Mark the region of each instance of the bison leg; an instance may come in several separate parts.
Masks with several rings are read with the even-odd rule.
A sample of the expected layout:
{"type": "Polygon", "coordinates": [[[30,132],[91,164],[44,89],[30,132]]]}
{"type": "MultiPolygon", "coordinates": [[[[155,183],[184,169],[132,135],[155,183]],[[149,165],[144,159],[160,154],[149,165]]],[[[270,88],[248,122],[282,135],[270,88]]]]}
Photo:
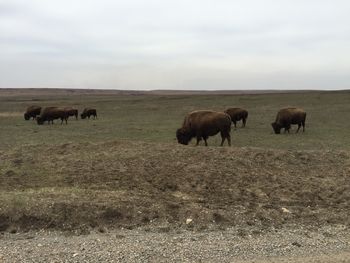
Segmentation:
{"type": "Polygon", "coordinates": [[[305,121],[303,121],[302,124],[303,128],[303,132],[305,132],[305,121]]]}
{"type": "Polygon", "coordinates": [[[196,146],[198,146],[200,141],[201,141],[202,137],[201,135],[197,135],[196,138],[197,142],[196,140],[196,146]]]}
{"type": "Polygon", "coordinates": [[[203,137],[205,144],[205,146],[208,146],[207,141],[208,137],[203,137]]]}
{"type": "Polygon", "coordinates": [[[284,133],[285,132],[286,134],[286,132],[290,133],[290,129],[291,127],[292,126],[289,125],[285,126],[284,130],[285,129],[284,133]]]}
{"type": "Polygon", "coordinates": [[[297,128],[296,132],[297,134],[301,126],[300,122],[298,125],[298,130],[297,128]]]}
{"type": "Polygon", "coordinates": [[[223,133],[221,132],[222,141],[221,142],[220,146],[223,146],[225,139],[227,139],[229,147],[230,145],[231,147],[231,143],[230,134],[228,133],[223,133]]]}
{"type": "Polygon", "coordinates": [[[225,140],[225,138],[223,136],[222,139],[220,146],[223,146],[223,144],[225,140]]]}
{"type": "Polygon", "coordinates": [[[246,123],[246,118],[243,118],[242,123],[242,127],[245,127],[246,123]]]}
{"type": "Polygon", "coordinates": [[[236,127],[236,121],[235,120],[231,121],[234,123],[235,129],[236,127]]]}
{"type": "Polygon", "coordinates": [[[226,138],[228,142],[228,145],[231,146],[231,141],[230,134],[228,134],[227,133],[226,138]]]}

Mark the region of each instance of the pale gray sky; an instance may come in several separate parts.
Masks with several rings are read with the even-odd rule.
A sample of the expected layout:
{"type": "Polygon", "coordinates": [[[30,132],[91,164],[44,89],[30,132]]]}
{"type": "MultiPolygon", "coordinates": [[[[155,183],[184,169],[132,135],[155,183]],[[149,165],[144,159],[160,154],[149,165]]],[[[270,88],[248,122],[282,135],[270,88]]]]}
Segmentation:
{"type": "Polygon", "coordinates": [[[32,0],[0,0],[0,88],[15,87],[148,89],[344,89],[350,88],[350,0],[217,0],[213,1],[199,0],[127,0],[123,1],[91,0],[66,0],[54,1],[32,0]]]}

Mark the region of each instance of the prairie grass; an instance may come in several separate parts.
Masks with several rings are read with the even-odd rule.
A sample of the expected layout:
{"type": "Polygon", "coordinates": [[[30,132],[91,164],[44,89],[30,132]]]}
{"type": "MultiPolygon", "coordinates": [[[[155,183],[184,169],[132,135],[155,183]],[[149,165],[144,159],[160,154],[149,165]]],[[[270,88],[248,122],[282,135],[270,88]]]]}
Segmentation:
{"type": "MultiPolygon", "coordinates": [[[[244,146],[280,149],[350,149],[350,138],[348,134],[350,130],[350,92],[343,91],[341,92],[313,92],[282,94],[234,95],[128,95],[82,95],[68,93],[64,95],[60,93],[43,94],[39,92],[35,95],[25,96],[0,96],[0,149],[10,148],[26,144],[35,145],[44,143],[50,145],[77,142],[101,142],[118,139],[137,141],[177,143],[175,139],[175,130],[181,126],[184,117],[187,112],[200,109],[209,109],[222,111],[229,107],[242,107],[250,111],[246,128],[232,129],[233,146],[240,147],[244,146]],[[58,120],[53,126],[46,125],[39,126],[33,121],[25,121],[20,113],[25,111],[26,107],[33,104],[44,106],[76,106],[81,112],[84,107],[95,107],[98,112],[98,120],[75,120],[71,118],[68,125],[60,125],[58,120]],[[294,126],[290,134],[274,135],[270,123],[274,121],[277,112],[281,107],[296,106],[304,108],[307,112],[306,127],[306,133],[294,134],[296,128],[294,126]]],[[[218,146],[221,139],[217,136],[208,140],[210,146],[218,146]]]]}

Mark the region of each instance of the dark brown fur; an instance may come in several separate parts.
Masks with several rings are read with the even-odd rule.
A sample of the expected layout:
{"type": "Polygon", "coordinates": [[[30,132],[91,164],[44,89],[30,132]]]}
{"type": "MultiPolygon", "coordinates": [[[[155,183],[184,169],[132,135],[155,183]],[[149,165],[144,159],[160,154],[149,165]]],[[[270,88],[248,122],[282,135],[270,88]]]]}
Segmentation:
{"type": "Polygon", "coordinates": [[[281,129],[284,128],[285,132],[290,130],[292,124],[297,124],[298,128],[296,132],[297,134],[302,124],[303,128],[303,132],[305,131],[305,127],[306,113],[303,109],[299,108],[282,108],[277,114],[275,122],[271,123],[273,129],[276,134],[280,134],[281,129]]]}
{"type": "Polygon", "coordinates": [[[76,120],[78,120],[78,110],[71,107],[67,107],[63,109],[66,111],[66,112],[68,116],[68,118],[71,116],[75,116],[76,120]]]}
{"type": "Polygon", "coordinates": [[[236,122],[242,120],[242,127],[245,127],[248,116],[248,111],[244,109],[240,108],[230,108],[226,110],[225,109],[225,113],[229,114],[234,125],[236,129],[236,122]]]}
{"type": "Polygon", "coordinates": [[[89,120],[91,115],[92,117],[93,115],[94,119],[97,118],[97,113],[96,109],[90,108],[85,108],[82,114],[81,113],[81,118],[84,119],[85,119],[87,116],[89,120]]]}
{"type": "Polygon", "coordinates": [[[24,118],[25,120],[29,120],[31,118],[35,119],[37,115],[40,115],[41,109],[41,107],[39,106],[29,106],[24,114],[24,118]]]}
{"type": "Polygon", "coordinates": [[[40,116],[38,117],[37,118],[37,122],[39,125],[44,124],[45,121],[47,121],[49,125],[51,121],[52,125],[53,124],[53,120],[57,119],[61,119],[61,125],[65,119],[66,125],[67,123],[68,115],[64,108],[52,107],[46,107],[42,112],[40,116]]]}
{"type": "Polygon", "coordinates": [[[192,138],[196,137],[197,141],[196,145],[198,145],[200,140],[203,138],[206,146],[208,145],[207,142],[208,137],[215,135],[220,132],[222,140],[221,143],[221,147],[223,144],[225,139],[227,139],[229,145],[231,145],[230,133],[231,127],[231,120],[229,115],[225,113],[206,110],[199,111],[195,111],[190,113],[185,117],[182,128],[178,129],[176,132],[176,136],[179,143],[186,145],[190,142],[192,138]]]}

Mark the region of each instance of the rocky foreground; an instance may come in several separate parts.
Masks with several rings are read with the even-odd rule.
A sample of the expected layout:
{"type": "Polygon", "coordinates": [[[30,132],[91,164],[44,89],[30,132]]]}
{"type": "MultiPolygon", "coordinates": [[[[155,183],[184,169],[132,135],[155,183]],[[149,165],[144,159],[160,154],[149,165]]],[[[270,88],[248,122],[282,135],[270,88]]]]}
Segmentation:
{"type": "Polygon", "coordinates": [[[337,227],[324,227],[320,229],[303,229],[293,230],[293,227],[288,229],[273,230],[263,233],[253,229],[243,231],[232,228],[224,230],[207,231],[173,230],[166,227],[160,228],[128,229],[110,230],[102,228],[97,231],[86,234],[42,231],[22,233],[1,233],[0,238],[0,262],[113,262],[350,262],[350,232],[348,228],[339,226],[337,227]]]}

